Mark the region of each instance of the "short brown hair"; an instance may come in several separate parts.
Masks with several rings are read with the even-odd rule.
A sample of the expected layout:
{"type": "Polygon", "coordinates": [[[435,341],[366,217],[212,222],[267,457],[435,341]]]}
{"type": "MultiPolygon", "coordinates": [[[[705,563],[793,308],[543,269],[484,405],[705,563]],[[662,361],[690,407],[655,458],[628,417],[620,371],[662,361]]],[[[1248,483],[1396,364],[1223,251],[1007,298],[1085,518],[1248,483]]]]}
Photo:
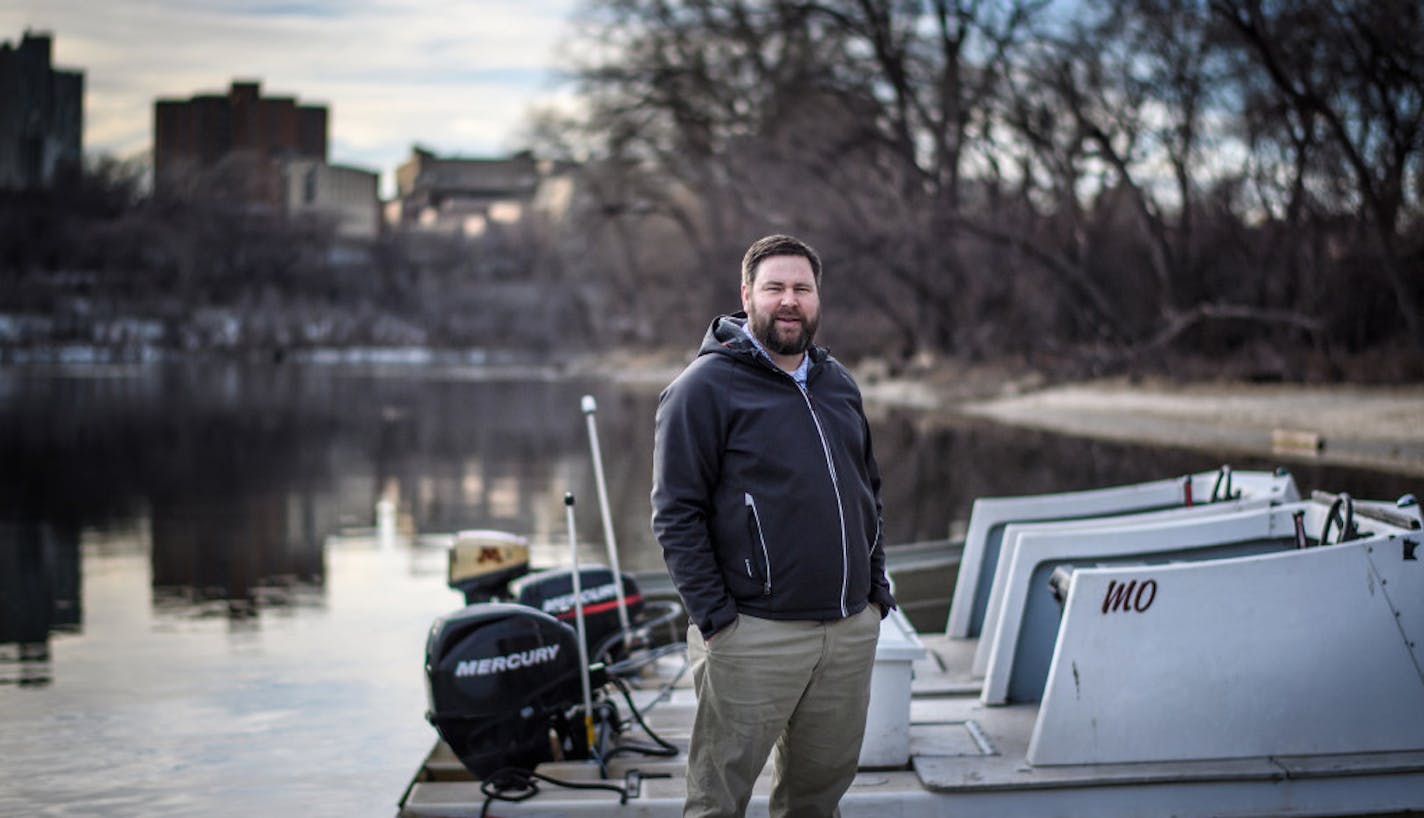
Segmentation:
{"type": "Polygon", "coordinates": [[[750,287],[754,282],[757,269],[761,261],[768,257],[788,255],[804,257],[809,261],[817,287],[820,286],[822,269],[821,262],[815,250],[803,241],[787,235],[773,234],[762,238],[753,243],[744,256],[742,263],[741,281],[744,286],[750,287]]]}

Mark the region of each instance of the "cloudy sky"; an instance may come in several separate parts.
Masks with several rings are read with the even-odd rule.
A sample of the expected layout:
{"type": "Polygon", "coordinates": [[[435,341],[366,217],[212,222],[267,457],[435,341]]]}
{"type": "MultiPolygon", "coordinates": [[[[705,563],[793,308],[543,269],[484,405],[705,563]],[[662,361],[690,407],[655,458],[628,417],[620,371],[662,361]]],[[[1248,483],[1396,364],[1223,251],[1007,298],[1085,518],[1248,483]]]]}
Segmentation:
{"type": "Polygon", "coordinates": [[[570,18],[579,0],[0,0],[0,39],[17,44],[26,29],[53,34],[55,67],[82,70],[85,77],[85,151],[127,158],[150,148],[154,100],[225,92],[234,79],[261,81],[263,96],[294,96],[299,103],[329,107],[329,161],[380,171],[387,179],[416,142],[444,154],[491,157],[518,149],[525,114],[531,105],[548,105],[569,98],[559,54],[567,51],[573,31],[570,18]]]}

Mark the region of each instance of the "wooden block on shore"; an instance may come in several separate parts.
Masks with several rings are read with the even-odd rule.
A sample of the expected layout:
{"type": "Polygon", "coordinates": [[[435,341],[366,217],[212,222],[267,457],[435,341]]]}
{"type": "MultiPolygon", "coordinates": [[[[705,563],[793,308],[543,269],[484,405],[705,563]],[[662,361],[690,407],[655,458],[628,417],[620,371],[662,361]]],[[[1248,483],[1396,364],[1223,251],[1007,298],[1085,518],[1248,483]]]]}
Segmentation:
{"type": "Polygon", "coordinates": [[[1317,455],[1324,447],[1324,441],[1319,433],[1310,431],[1277,428],[1272,431],[1272,448],[1273,452],[1317,455]]]}

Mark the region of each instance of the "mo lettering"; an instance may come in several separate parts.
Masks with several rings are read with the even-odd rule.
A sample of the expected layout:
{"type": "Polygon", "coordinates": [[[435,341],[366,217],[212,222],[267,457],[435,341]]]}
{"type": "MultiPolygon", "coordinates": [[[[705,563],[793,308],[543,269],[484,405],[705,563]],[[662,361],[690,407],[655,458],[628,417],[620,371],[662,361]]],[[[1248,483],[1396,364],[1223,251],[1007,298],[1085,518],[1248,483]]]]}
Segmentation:
{"type": "Polygon", "coordinates": [[[1145,612],[1155,601],[1158,585],[1156,580],[1149,579],[1139,583],[1135,580],[1120,584],[1114,580],[1109,583],[1102,607],[1102,614],[1113,612],[1145,612]]]}

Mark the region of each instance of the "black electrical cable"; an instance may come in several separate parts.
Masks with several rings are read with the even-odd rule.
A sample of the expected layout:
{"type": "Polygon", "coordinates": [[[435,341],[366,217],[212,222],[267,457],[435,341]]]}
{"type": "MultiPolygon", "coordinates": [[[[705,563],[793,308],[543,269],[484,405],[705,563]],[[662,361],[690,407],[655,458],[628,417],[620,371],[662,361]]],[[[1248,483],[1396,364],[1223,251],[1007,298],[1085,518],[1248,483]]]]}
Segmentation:
{"type": "Polygon", "coordinates": [[[664,656],[686,651],[686,644],[679,642],[647,651],[637,656],[630,657],[614,664],[607,665],[606,669],[609,674],[615,676],[627,676],[655,662],[664,656]]]}
{"type": "Polygon", "coordinates": [[[671,622],[682,614],[682,607],[676,602],[658,603],[649,602],[648,607],[657,606],[663,608],[663,612],[651,618],[632,624],[626,629],[621,629],[611,634],[595,645],[588,655],[596,660],[602,660],[611,666],[614,662],[614,652],[625,640],[640,647],[646,645],[651,640],[650,633],[654,627],[671,622]]]}
{"type": "Polygon", "coordinates": [[[539,792],[538,780],[559,786],[574,789],[604,790],[618,793],[620,805],[626,805],[628,796],[625,788],[619,785],[565,781],[546,776],[530,770],[509,767],[497,770],[481,781],[480,790],[486,797],[480,813],[481,818],[486,818],[491,803],[495,801],[521,802],[533,797],[539,792]]]}
{"type": "Polygon", "coordinates": [[[617,729],[616,716],[616,706],[611,702],[602,698],[595,708],[594,720],[596,725],[604,725],[606,729],[600,730],[595,727],[594,744],[588,748],[591,756],[598,766],[600,778],[607,779],[609,775],[607,764],[607,760],[611,755],[604,752],[604,744],[609,740],[608,729],[617,729]]]}
{"type": "Polygon", "coordinates": [[[606,758],[610,758],[616,755],[626,752],[635,752],[647,755],[666,757],[675,756],[679,752],[678,748],[655,733],[646,723],[633,701],[630,689],[622,679],[613,676],[612,681],[623,695],[637,723],[658,746],[654,747],[629,743],[622,744],[607,753],[606,758]]]}

